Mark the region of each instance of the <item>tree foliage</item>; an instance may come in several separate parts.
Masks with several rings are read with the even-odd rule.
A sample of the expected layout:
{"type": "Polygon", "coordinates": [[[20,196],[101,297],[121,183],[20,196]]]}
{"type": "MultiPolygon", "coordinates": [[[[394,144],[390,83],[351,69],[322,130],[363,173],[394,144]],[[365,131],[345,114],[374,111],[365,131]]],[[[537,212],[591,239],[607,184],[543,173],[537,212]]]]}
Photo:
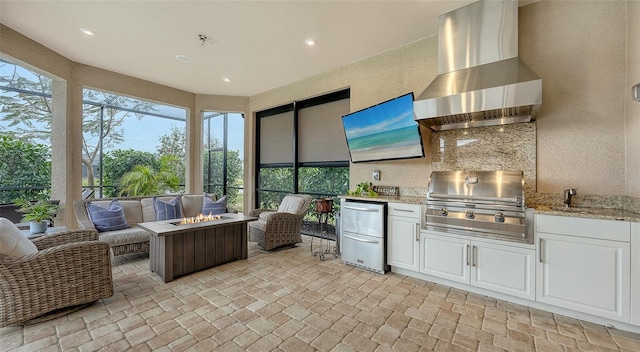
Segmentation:
{"type": "Polygon", "coordinates": [[[131,171],[125,173],[122,177],[119,183],[120,187],[120,196],[132,196],[155,195],[163,194],[167,192],[174,192],[178,190],[180,186],[180,180],[173,172],[169,166],[177,162],[175,156],[168,154],[161,156],[159,161],[160,166],[157,170],[147,165],[135,165],[131,171]]]}
{"type": "MultiPolygon", "coordinates": [[[[204,160],[204,184],[203,191],[211,193],[215,193],[219,196],[223,196],[223,168],[224,156],[221,143],[217,138],[213,138],[211,145],[211,149],[220,149],[209,153],[205,148],[203,160],[204,160]],[[211,179],[209,179],[209,171],[211,168],[211,179]]],[[[237,150],[227,150],[227,203],[239,206],[239,198],[240,196],[238,188],[243,188],[243,163],[237,150]]]]}
{"type": "Polygon", "coordinates": [[[51,93],[52,80],[40,74],[33,73],[33,77],[24,77],[19,70],[17,66],[6,63],[1,63],[3,67],[8,66],[13,68],[10,74],[1,77],[4,81],[8,82],[5,86],[22,91],[32,91],[44,94],[38,95],[22,93],[6,94],[0,95],[0,111],[1,121],[7,123],[8,130],[4,129],[2,132],[6,134],[10,134],[24,140],[40,140],[50,143],[51,133],[52,101],[50,97],[46,97],[51,93]]]}
{"type": "MultiPolygon", "coordinates": [[[[298,169],[298,193],[311,193],[314,197],[331,196],[347,193],[349,180],[349,167],[303,167],[298,169]]],[[[265,191],[260,191],[259,204],[261,208],[273,209],[277,208],[284,196],[294,191],[293,182],[293,168],[261,168],[259,176],[259,188],[265,191]]]]}
{"type": "Polygon", "coordinates": [[[0,194],[0,202],[5,203],[9,203],[18,198],[24,198],[30,200],[44,199],[48,197],[51,179],[51,168],[49,148],[45,145],[40,144],[36,144],[21,140],[11,136],[5,135],[0,136],[0,189],[4,189],[0,194]]]}
{"type": "Polygon", "coordinates": [[[349,167],[304,167],[299,169],[299,192],[304,193],[308,192],[315,193],[323,193],[328,195],[339,194],[345,194],[349,186],[349,167]]]}
{"type": "Polygon", "coordinates": [[[103,185],[108,186],[114,186],[104,188],[103,193],[103,197],[116,197],[120,192],[119,183],[125,173],[133,170],[136,165],[143,165],[155,170],[160,169],[160,164],[156,157],[153,153],[138,151],[131,149],[124,150],[120,149],[116,149],[105,154],[103,158],[103,185]]]}
{"type": "Polygon", "coordinates": [[[167,171],[173,172],[179,179],[179,184],[185,184],[186,168],[186,133],[184,127],[180,128],[172,125],[170,132],[161,136],[159,141],[160,143],[156,149],[158,155],[170,155],[176,160],[169,165],[167,165],[167,171]]]}
{"type": "Polygon", "coordinates": [[[149,102],[111,93],[95,90],[85,89],[83,92],[83,100],[101,103],[100,105],[88,104],[83,104],[83,129],[82,152],[82,162],[87,171],[87,185],[90,187],[95,185],[95,176],[93,173],[93,165],[100,152],[120,144],[123,140],[124,132],[122,126],[125,120],[132,117],[139,119],[143,118],[144,114],[138,113],[134,113],[117,108],[120,107],[126,107],[127,109],[146,112],[155,110],[153,107],[154,103],[149,102]]]}

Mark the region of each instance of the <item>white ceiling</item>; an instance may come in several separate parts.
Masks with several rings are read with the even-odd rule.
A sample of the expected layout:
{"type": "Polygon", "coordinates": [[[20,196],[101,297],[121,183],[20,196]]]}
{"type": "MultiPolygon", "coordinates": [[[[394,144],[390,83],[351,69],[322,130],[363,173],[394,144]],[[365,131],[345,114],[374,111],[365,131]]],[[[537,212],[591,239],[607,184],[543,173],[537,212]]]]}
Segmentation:
{"type": "Polygon", "coordinates": [[[252,96],[409,43],[437,33],[437,16],[470,3],[475,0],[365,1],[205,1],[177,0],[173,1],[109,0],[96,1],[80,0],[71,1],[49,0],[44,1],[0,0],[0,22],[74,61],[200,94],[252,96]],[[185,55],[193,59],[189,64],[176,61],[176,55],[185,55]],[[303,43],[308,37],[317,40],[315,47],[308,47],[303,43]],[[93,38],[82,34],[80,27],[95,31],[93,38]],[[205,34],[208,39],[202,49],[198,34],[205,34]],[[225,76],[232,81],[223,82],[225,76]]]}

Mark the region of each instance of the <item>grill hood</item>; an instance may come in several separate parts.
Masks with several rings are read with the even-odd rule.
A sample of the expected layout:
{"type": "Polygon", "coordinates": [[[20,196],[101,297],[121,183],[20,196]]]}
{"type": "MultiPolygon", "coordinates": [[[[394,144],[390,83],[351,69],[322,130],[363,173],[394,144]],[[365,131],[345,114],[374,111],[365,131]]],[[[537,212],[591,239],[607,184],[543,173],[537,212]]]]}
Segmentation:
{"type": "Polygon", "coordinates": [[[518,1],[510,1],[481,0],[439,17],[438,48],[438,76],[414,102],[415,119],[436,131],[534,121],[541,104],[542,96],[542,80],[518,58],[518,1]]]}

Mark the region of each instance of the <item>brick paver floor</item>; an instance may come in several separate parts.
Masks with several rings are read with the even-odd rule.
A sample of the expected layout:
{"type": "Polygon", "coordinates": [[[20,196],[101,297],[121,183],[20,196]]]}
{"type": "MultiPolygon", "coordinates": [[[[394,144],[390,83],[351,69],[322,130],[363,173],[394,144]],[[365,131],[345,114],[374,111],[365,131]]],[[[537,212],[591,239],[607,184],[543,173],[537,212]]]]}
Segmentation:
{"type": "Polygon", "coordinates": [[[55,320],[27,326],[0,328],[0,351],[272,351],[531,351],[640,351],[640,335],[609,328],[396,274],[379,275],[346,265],[330,255],[324,262],[309,254],[310,237],[304,237],[304,242],[294,248],[272,252],[260,251],[253,242],[249,244],[249,259],[228,264],[179,278],[167,284],[149,270],[149,257],[135,255],[116,259],[113,271],[116,292],[113,297],[99,301],[85,309],[55,320]]]}

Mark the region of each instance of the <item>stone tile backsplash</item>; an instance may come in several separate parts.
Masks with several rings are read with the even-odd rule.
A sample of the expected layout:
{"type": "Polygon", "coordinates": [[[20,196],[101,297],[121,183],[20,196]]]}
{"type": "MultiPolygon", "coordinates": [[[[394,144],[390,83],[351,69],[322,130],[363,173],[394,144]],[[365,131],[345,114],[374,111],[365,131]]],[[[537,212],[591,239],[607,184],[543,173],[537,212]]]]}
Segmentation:
{"type": "Polygon", "coordinates": [[[432,163],[434,171],[462,170],[477,170],[481,171],[504,170],[512,170],[523,171],[525,183],[525,199],[531,198],[536,192],[536,124],[534,122],[505,125],[436,132],[432,134],[431,144],[432,156],[432,163]]]}
{"type": "MultiPolygon", "coordinates": [[[[431,137],[432,163],[433,171],[464,170],[523,170],[525,185],[525,199],[527,208],[542,205],[563,206],[563,193],[536,193],[537,178],[536,169],[536,147],[537,143],[535,122],[506,125],[436,132],[431,137]]],[[[572,205],[578,207],[604,208],[625,210],[640,213],[640,199],[636,197],[580,194],[579,190],[577,195],[572,198],[572,205]]],[[[399,191],[402,196],[411,196],[426,197],[428,189],[422,188],[400,187],[399,191]]]]}

